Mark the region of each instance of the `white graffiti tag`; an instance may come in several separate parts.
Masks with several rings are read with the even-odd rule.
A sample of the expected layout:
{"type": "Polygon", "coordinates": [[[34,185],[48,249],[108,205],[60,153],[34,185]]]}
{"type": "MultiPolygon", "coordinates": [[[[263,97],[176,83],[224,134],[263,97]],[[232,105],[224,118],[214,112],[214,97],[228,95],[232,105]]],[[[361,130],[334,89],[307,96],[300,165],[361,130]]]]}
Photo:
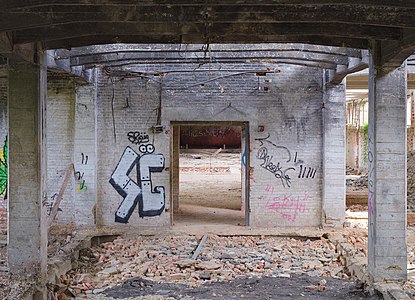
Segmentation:
{"type": "Polygon", "coordinates": [[[165,162],[163,154],[144,154],[141,156],[135,152],[132,148],[127,147],[124,152],[116,168],[113,173],[109,182],[124,199],[119,206],[115,214],[115,222],[127,223],[137,204],[139,205],[139,217],[148,217],[160,215],[164,209],[165,205],[165,194],[164,187],[160,186],[152,187],[151,172],[161,172],[164,168],[165,162]],[[135,180],[129,176],[133,168],[137,168],[137,179],[135,180]]]}

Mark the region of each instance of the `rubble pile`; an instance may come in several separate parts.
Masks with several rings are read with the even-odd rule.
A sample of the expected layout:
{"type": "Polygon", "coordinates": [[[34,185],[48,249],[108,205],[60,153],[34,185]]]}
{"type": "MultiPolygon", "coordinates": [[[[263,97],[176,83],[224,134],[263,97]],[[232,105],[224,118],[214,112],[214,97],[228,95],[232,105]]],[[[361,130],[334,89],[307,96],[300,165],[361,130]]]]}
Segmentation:
{"type": "Polygon", "coordinates": [[[412,152],[408,152],[407,157],[407,207],[409,211],[414,212],[415,212],[415,151],[410,151],[412,152]]]}
{"type": "Polygon", "coordinates": [[[412,243],[408,243],[407,253],[408,263],[408,280],[405,284],[405,289],[408,294],[411,293],[409,294],[415,295],[415,247],[412,243]]]}
{"type": "Polygon", "coordinates": [[[306,274],[310,276],[321,276],[342,278],[347,277],[335,251],[335,246],[329,241],[323,238],[316,240],[299,240],[290,238],[258,237],[249,236],[223,237],[209,235],[200,253],[196,259],[191,258],[200,241],[193,236],[141,237],[126,240],[119,238],[113,242],[105,243],[98,247],[83,250],[80,255],[78,268],[61,277],[61,287],[67,287],[75,294],[85,293],[90,294],[100,293],[107,288],[139,276],[149,280],[179,283],[184,283],[190,286],[197,286],[205,282],[222,281],[248,276],[260,276],[267,275],[276,277],[289,278],[295,274],[306,274]]]}
{"type": "Polygon", "coordinates": [[[346,175],[359,175],[360,171],[359,173],[359,170],[352,167],[346,166],[346,175]]]}
{"type": "Polygon", "coordinates": [[[346,185],[348,188],[352,188],[352,190],[360,190],[367,189],[368,187],[368,174],[364,174],[355,178],[347,178],[346,181],[346,185]]]}

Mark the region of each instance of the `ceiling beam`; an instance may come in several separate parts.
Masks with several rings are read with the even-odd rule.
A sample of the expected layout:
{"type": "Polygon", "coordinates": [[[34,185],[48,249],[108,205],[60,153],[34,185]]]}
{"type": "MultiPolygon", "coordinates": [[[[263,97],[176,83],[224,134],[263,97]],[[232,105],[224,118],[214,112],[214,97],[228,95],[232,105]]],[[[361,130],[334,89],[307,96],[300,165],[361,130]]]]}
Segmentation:
{"type": "MultiPolygon", "coordinates": [[[[48,41],[42,43],[44,49],[61,49],[59,48],[69,49],[75,47],[79,47],[93,45],[100,45],[112,43],[157,44],[165,43],[168,44],[191,43],[201,44],[206,42],[200,35],[196,36],[186,36],[182,37],[178,36],[153,35],[149,36],[145,35],[126,36],[114,35],[92,35],[83,37],[67,38],[63,37],[60,40],[48,41]]],[[[361,49],[369,49],[369,43],[366,39],[350,38],[339,38],[316,36],[261,36],[237,35],[239,36],[219,37],[215,37],[211,39],[211,43],[233,43],[237,44],[274,43],[302,43],[316,45],[324,45],[328,46],[361,49]]]]}
{"type": "Polygon", "coordinates": [[[249,24],[310,23],[319,24],[330,23],[373,26],[415,28],[414,16],[415,8],[403,8],[398,10],[392,7],[367,7],[363,5],[350,6],[342,5],[328,5],[318,9],[315,5],[281,5],[231,6],[221,5],[208,8],[198,5],[180,7],[176,6],[144,6],[140,4],[132,8],[121,5],[116,7],[96,6],[83,6],[47,7],[46,11],[9,12],[4,10],[0,10],[0,31],[9,31],[22,29],[39,28],[50,26],[56,26],[74,23],[95,22],[105,22],[146,23],[150,22],[159,23],[171,22],[182,24],[210,22],[210,24],[221,23],[249,24]]]}
{"type": "Polygon", "coordinates": [[[363,70],[369,67],[369,52],[367,51],[366,50],[362,58],[349,58],[349,62],[347,66],[337,66],[336,70],[333,71],[329,71],[329,79],[328,81],[332,84],[340,84],[347,75],[355,73],[363,70]]]}
{"type": "MultiPolygon", "coordinates": [[[[109,6],[118,6],[122,5],[127,6],[137,6],[137,0],[74,0],[70,1],[64,0],[15,0],[11,1],[3,0],[0,3],[5,10],[15,10],[30,9],[44,7],[48,7],[53,5],[58,6],[81,6],[86,5],[109,6]]],[[[271,0],[241,0],[237,1],[231,0],[177,0],[172,3],[172,2],[165,0],[141,0],[139,5],[144,6],[166,5],[175,6],[196,5],[213,6],[222,4],[239,6],[244,5],[266,5],[270,6],[279,5],[301,5],[310,4],[310,2],[306,0],[271,0]]],[[[408,7],[408,1],[404,0],[360,0],[358,4],[377,7],[387,6],[396,7],[408,7]]],[[[312,2],[314,6],[318,6],[335,4],[348,5],[352,6],[356,5],[356,1],[332,0],[320,0],[312,2]]]]}
{"type": "MultiPolygon", "coordinates": [[[[241,35],[245,36],[245,42],[249,42],[249,38],[255,40],[256,36],[262,36],[263,38],[275,36],[318,36],[344,38],[354,38],[380,40],[399,40],[401,36],[401,30],[398,28],[383,28],[368,26],[355,25],[339,26],[336,24],[305,24],[244,24],[238,25],[225,23],[219,24],[214,24],[207,28],[202,24],[180,25],[172,23],[136,23],[132,24],[118,23],[106,23],[86,22],[82,24],[70,24],[59,26],[50,26],[40,29],[31,29],[21,30],[14,32],[13,39],[16,44],[23,43],[28,43],[38,41],[50,41],[71,38],[99,35],[142,36],[150,36],[161,35],[182,37],[182,39],[193,36],[189,41],[196,42],[201,41],[205,42],[209,39],[217,39],[225,41],[233,36],[241,35]]],[[[91,43],[95,42],[91,39],[91,43]]]]}
{"type": "Polygon", "coordinates": [[[89,69],[94,68],[98,66],[122,66],[143,65],[147,65],[163,67],[167,65],[187,65],[192,66],[191,69],[193,70],[203,65],[222,65],[226,64],[230,65],[243,64],[244,66],[248,66],[251,64],[261,65],[266,64],[292,64],[327,69],[331,69],[336,70],[337,66],[335,63],[329,63],[296,59],[288,59],[280,58],[282,59],[254,60],[250,60],[246,61],[242,60],[219,60],[214,62],[205,60],[202,60],[196,63],[193,61],[184,62],[181,60],[176,60],[167,62],[163,60],[154,60],[150,61],[138,60],[116,61],[106,63],[98,64],[93,64],[83,65],[84,68],[89,69]]]}
{"type": "Polygon", "coordinates": [[[75,66],[95,64],[104,64],[110,62],[134,60],[142,60],[149,61],[156,60],[160,61],[181,60],[184,62],[190,62],[197,63],[202,61],[211,62],[223,60],[236,60],[241,61],[256,60],[289,59],[295,60],[296,59],[339,64],[345,65],[349,63],[348,57],[341,55],[313,53],[309,52],[289,51],[280,52],[274,51],[253,51],[245,53],[243,52],[220,52],[214,53],[208,52],[204,53],[186,52],[155,52],[117,52],[106,54],[93,54],[86,56],[71,57],[70,61],[71,66],[75,66]]]}
{"type": "Polygon", "coordinates": [[[263,51],[269,52],[274,51],[297,51],[323,54],[338,55],[362,58],[362,50],[356,49],[335,47],[316,45],[292,43],[280,44],[268,43],[266,44],[210,44],[208,49],[205,49],[207,44],[119,44],[97,45],[75,48],[68,50],[56,50],[58,56],[62,58],[79,57],[97,54],[96,55],[110,54],[115,52],[132,53],[165,52],[187,53],[186,52],[202,53],[202,54],[208,50],[209,53],[227,53],[232,52],[236,53],[241,52],[245,53],[263,51]]]}
{"type": "Polygon", "coordinates": [[[404,30],[402,38],[398,41],[393,42],[391,41],[377,41],[373,47],[371,51],[376,51],[376,55],[377,59],[376,63],[380,66],[388,68],[394,68],[400,66],[402,62],[412,55],[415,51],[415,30],[409,30],[404,30]]]}
{"type": "Polygon", "coordinates": [[[0,32],[0,54],[11,54],[13,51],[13,44],[11,36],[8,33],[4,32],[0,32]]]}

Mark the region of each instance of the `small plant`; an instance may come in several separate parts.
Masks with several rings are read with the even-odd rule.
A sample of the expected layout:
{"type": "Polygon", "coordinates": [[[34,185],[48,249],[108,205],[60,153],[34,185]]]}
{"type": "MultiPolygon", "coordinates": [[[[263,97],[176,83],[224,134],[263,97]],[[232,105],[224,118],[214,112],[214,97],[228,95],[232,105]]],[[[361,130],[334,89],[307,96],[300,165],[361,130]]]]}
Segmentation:
{"type": "Polygon", "coordinates": [[[362,127],[363,135],[363,140],[364,138],[363,145],[363,158],[365,163],[367,162],[368,156],[368,131],[369,125],[368,123],[364,123],[362,127]]]}
{"type": "Polygon", "coordinates": [[[0,154],[0,195],[4,197],[5,200],[7,197],[7,191],[8,171],[8,146],[7,135],[5,140],[3,148],[0,154]]]}

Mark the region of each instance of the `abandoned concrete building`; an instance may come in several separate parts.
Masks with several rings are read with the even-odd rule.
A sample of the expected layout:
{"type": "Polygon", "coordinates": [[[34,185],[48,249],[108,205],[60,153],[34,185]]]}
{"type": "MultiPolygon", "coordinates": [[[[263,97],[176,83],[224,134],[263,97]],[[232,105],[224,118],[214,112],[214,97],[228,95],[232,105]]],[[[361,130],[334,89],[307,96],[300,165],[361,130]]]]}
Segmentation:
{"type": "MultiPolygon", "coordinates": [[[[39,278],[24,299],[50,299],[48,284],[62,274],[50,275],[53,260],[48,255],[48,227],[99,230],[102,237],[112,232],[145,231],[152,228],[160,233],[182,224],[189,228],[203,219],[203,226],[219,224],[223,228],[239,226],[243,236],[254,230],[267,229],[270,236],[278,232],[319,232],[320,236],[343,231],[346,221],[346,166],[368,174],[366,247],[363,265],[365,284],[384,293],[384,297],[410,297],[399,289],[408,281],[407,172],[407,151],[414,150],[414,69],[412,55],[415,51],[415,5],[410,1],[219,1],[96,1],[90,0],[60,1],[0,1],[0,140],[3,146],[0,152],[0,216],[4,241],[0,272],[13,275],[30,274],[39,278]],[[192,211],[195,204],[223,209],[192,211]]],[[[205,231],[215,234],[214,227],[205,231]]]]}

